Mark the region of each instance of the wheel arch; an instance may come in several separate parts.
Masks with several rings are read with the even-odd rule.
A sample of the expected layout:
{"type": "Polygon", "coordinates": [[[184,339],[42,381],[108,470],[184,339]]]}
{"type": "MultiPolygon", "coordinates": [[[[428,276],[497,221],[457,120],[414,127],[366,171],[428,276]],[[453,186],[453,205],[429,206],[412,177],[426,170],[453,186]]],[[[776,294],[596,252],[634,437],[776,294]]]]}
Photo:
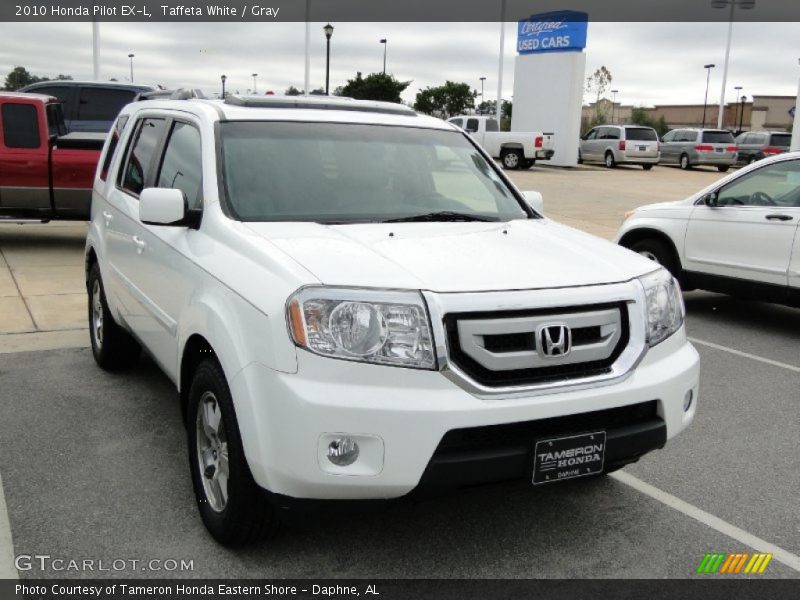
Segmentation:
{"type": "Polygon", "coordinates": [[[654,228],[646,227],[633,229],[628,231],[620,237],[618,244],[629,249],[638,242],[647,239],[655,239],[664,243],[670,251],[675,262],[679,270],[683,270],[681,257],[674,242],[670,236],[662,231],[654,228]]]}

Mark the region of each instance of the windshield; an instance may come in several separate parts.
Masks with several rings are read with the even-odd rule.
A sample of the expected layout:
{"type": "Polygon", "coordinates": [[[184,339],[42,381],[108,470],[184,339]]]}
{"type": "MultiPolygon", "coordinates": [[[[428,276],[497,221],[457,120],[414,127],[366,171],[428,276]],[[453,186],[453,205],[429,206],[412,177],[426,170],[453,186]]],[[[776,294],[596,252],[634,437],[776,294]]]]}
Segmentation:
{"type": "Polygon", "coordinates": [[[657,141],[658,138],[655,130],[647,128],[626,128],[626,138],[630,141],[657,141]]]}
{"type": "Polygon", "coordinates": [[[702,142],[712,144],[716,143],[725,144],[734,143],[733,135],[727,131],[704,131],[702,135],[702,142]]]}
{"type": "Polygon", "coordinates": [[[452,213],[481,220],[504,221],[529,217],[515,196],[475,147],[460,132],[376,125],[292,122],[223,122],[221,126],[222,154],[222,177],[229,207],[234,217],[244,221],[310,221],[326,223],[349,223],[393,220],[424,215],[443,213],[442,220],[452,220],[452,213]]]}

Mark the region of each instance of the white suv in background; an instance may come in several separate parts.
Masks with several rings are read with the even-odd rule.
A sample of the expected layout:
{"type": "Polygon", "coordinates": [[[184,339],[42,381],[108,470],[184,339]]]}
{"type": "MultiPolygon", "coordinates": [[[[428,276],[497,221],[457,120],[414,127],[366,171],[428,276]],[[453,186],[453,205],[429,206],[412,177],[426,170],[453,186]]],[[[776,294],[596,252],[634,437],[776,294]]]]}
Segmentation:
{"type": "Polygon", "coordinates": [[[800,153],[795,152],[760,161],[713,184],[684,200],[643,206],[629,213],[616,238],[619,243],[663,265],[679,278],[685,290],[697,288],[800,307],[800,153]]]}
{"type": "Polygon", "coordinates": [[[663,445],[690,424],[697,406],[698,355],[686,339],[683,302],[677,282],[665,269],[620,247],[541,217],[541,195],[519,192],[485,152],[463,131],[399,105],[326,98],[232,97],[223,102],[199,100],[139,102],[124,109],[105,146],[96,177],[86,259],[92,351],[100,367],[114,369],[132,365],[143,348],[174,382],[186,417],[191,474],[200,513],[207,528],[219,542],[233,546],[266,536],[276,523],[276,507],[294,505],[296,500],[393,499],[417,490],[518,479],[537,485],[612,471],[663,445]]]}

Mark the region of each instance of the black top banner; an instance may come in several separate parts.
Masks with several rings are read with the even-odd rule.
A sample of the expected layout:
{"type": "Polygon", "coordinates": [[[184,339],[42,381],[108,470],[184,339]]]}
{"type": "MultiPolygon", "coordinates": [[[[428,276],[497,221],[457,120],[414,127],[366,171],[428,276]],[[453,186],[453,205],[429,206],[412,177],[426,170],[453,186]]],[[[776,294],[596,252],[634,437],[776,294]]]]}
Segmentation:
{"type": "Polygon", "coordinates": [[[718,22],[722,21],[769,22],[787,22],[800,21],[800,2],[795,0],[431,0],[3,0],[0,4],[0,21],[35,22],[81,21],[154,22],[216,22],[220,21],[281,22],[325,21],[352,22],[471,22],[516,21],[544,12],[569,10],[586,12],[590,22],[718,22]]]}

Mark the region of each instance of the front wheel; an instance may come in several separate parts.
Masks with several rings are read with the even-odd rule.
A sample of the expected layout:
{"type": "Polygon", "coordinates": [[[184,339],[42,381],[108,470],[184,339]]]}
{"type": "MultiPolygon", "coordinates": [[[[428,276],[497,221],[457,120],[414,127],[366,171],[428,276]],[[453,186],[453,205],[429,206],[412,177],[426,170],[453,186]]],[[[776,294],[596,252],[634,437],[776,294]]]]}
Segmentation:
{"type": "Polygon", "coordinates": [[[190,388],[187,421],[190,467],[197,504],[204,524],[213,537],[222,545],[234,547],[268,538],[276,529],[277,521],[274,509],[252,477],[244,453],[229,387],[219,362],[212,357],[203,361],[196,370],[190,388]]]}
{"type": "Polygon", "coordinates": [[[648,171],[652,170],[654,165],[650,164],[643,164],[642,166],[643,170],[648,171]]]}
{"type": "Polygon", "coordinates": [[[679,265],[669,247],[662,240],[647,238],[636,242],[630,246],[630,249],[644,257],[649,259],[663,266],[678,279],[680,270],[679,265]]]}
{"type": "Polygon", "coordinates": [[[503,150],[501,157],[501,161],[505,169],[512,170],[519,169],[524,159],[520,151],[516,150],[503,150]]]}
{"type": "Polygon", "coordinates": [[[721,165],[717,167],[717,168],[719,172],[726,172],[729,170],[729,166],[727,165],[721,165]]]}
{"type": "Polygon", "coordinates": [[[87,282],[88,302],[88,316],[91,346],[94,359],[101,368],[111,371],[127,368],[133,365],[137,362],[141,352],[140,346],[132,336],[116,323],[109,309],[98,262],[94,263],[90,270],[87,282]]]}

